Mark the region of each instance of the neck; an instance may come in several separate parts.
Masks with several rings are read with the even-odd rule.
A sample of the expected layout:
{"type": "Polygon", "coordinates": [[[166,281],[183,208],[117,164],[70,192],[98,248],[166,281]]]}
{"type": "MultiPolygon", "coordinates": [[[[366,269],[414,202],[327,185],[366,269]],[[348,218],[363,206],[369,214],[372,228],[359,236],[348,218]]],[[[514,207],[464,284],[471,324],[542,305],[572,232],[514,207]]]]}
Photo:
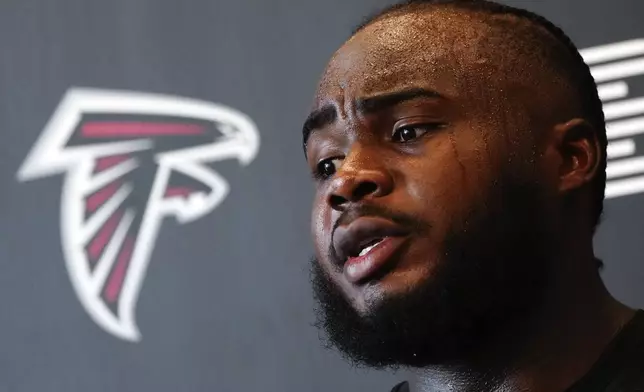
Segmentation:
{"type": "Polygon", "coordinates": [[[632,316],[634,311],[619,303],[609,294],[602,281],[596,266],[592,248],[592,240],[584,247],[570,247],[567,252],[556,260],[554,278],[547,286],[542,303],[528,316],[504,326],[467,358],[461,361],[422,369],[419,374],[421,391],[494,391],[513,392],[564,391],[589,371],[618,331],[632,316]]]}

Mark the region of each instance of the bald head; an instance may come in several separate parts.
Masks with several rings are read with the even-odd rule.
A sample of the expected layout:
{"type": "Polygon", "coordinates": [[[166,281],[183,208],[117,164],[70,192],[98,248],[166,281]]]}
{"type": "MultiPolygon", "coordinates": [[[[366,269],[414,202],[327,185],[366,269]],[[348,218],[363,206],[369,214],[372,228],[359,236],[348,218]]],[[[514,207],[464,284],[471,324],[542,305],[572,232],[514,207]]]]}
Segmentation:
{"type": "MultiPolygon", "coordinates": [[[[486,0],[407,0],[385,8],[367,18],[354,29],[353,35],[380,20],[402,15],[412,15],[420,19],[429,12],[444,10],[449,16],[442,22],[449,27],[455,19],[468,20],[475,18],[487,26],[486,33],[492,30],[496,37],[494,44],[486,48],[491,50],[491,56],[499,65],[506,64],[505,69],[500,69],[503,75],[510,69],[508,76],[515,75],[536,87],[541,93],[541,98],[546,100],[546,104],[541,106],[547,110],[562,109],[559,114],[570,118],[576,112],[590,124],[596,133],[600,147],[600,164],[592,185],[594,226],[598,224],[603,210],[604,191],[606,179],[606,150],[607,142],[604,116],[594,80],[588,68],[573,42],[561,29],[543,17],[528,11],[486,0]],[[544,88],[540,88],[542,81],[533,76],[553,75],[554,89],[550,93],[544,88]],[[525,66],[514,67],[512,60],[522,59],[525,66]],[[561,94],[555,94],[559,86],[561,94]],[[570,99],[562,103],[564,97],[570,99]]],[[[460,42],[466,42],[468,46],[475,42],[465,33],[453,44],[458,46],[460,42]]],[[[425,31],[426,38],[432,31],[425,31]]]]}
{"type": "Polygon", "coordinates": [[[563,45],[543,28],[512,15],[492,15],[441,5],[403,9],[381,16],[362,28],[343,45],[332,58],[323,78],[320,91],[342,87],[342,77],[337,77],[340,72],[345,77],[356,77],[362,79],[365,94],[370,94],[406,79],[410,85],[417,81],[435,85],[447,96],[458,94],[478,99],[481,109],[501,115],[527,115],[541,126],[550,126],[568,119],[583,116],[575,77],[565,65],[572,62],[571,56],[563,45]],[[355,64],[367,64],[373,67],[357,68],[355,64]]]}
{"type": "Polygon", "coordinates": [[[320,92],[349,85],[334,73],[340,72],[363,79],[365,91],[387,88],[385,82],[413,84],[413,78],[440,85],[445,94],[465,94],[478,99],[478,108],[486,113],[490,120],[510,122],[504,129],[521,128],[532,133],[521,137],[544,137],[544,130],[574,118],[586,120],[595,133],[599,144],[599,165],[589,190],[593,197],[593,225],[597,224],[603,208],[607,140],[602,109],[593,79],[575,47],[561,30],[543,18],[525,11],[486,1],[466,0],[414,0],[385,9],[368,19],[354,31],[353,35],[333,56],[322,78],[316,101],[316,108],[321,100],[320,92]],[[357,69],[361,61],[374,67],[357,69]],[[517,123],[519,116],[523,124],[517,123]]]}

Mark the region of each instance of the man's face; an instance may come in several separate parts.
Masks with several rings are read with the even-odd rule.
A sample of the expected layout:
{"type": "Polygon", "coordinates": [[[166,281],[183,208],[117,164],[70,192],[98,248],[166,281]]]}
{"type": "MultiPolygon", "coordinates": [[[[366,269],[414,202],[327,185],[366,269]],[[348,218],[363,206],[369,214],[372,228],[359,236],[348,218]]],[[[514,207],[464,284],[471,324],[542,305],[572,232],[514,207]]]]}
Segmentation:
{"type": "Polygon", "coordinates": [[[312,213],[312,233],[315,245],[314,286],[320,305],[320,319],[333,343],[354,360],[376,366],[400,364],[423,365],[449,357],[475,343],[475,336],[510,313],[529,307],[536,300],[546,272],[540,261],[553,247],[547,235],[551,230],[548,190],[540,179],[538,160],[540,146],[529,130],[533,125],[521,103],[507,97],[512,83],[499,73],[495,58],[476,48],[477,42],[485,40],[485,27],[472,25],[472,21],[449,19],[437,12],[435,16],[396,15],[371,24],[347,42],[333,57],[320,83],[309,126],[312,130],[306,147],[307,159],[315,178],[316,190],[312,213]]]}

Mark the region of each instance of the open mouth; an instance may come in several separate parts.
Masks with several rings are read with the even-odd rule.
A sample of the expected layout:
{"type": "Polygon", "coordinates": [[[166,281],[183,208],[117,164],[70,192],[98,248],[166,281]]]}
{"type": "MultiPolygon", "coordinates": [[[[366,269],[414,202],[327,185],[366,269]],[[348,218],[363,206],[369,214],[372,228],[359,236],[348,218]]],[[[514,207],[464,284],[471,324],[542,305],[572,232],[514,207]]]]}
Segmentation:
{"type": "Polygon", "coordinates": [[[375,279],[382,278],[387,271],[391,270],[392,264],[403,245],[407,242],[408,237],[399,237],[385,237],[370,241],[357,255],[347,259],[343,266],[343,272],[347,279],[353,283],[361,285],[375,279]]]}
{"type": "Polygon", "coordinates": [[[389,220],[376,217],[359,217],[346,226],[339,226],[333,236],[333,246],[337,257],[336,261],[343,271],[348,280],[356,284],[361,284],[379,273],[394,257],[398,250],[409,237],[410,231],[389,220]]]}
{"type": "Polygon", "coordinates": [[[349,257],[359,257],[363,256],[367,254],[385,239],[383,238],[376,238],[378,239],[369,240],[367,241],[359,247],[360,251],[356,254],[349,255],[349,257]]]}

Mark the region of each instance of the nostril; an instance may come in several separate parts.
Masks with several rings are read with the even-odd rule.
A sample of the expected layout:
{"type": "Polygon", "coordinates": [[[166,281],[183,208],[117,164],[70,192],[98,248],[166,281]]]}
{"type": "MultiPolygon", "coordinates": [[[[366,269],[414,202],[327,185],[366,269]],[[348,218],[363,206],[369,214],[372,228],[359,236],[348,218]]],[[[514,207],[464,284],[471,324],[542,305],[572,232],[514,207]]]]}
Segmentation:
{"type": "Polygon", "coordinates": [[[328,201],[330,206],[335,209],[339,209],[349,202],[356,202],[377,193],[379,189],[378,185],[374,182],[368,181],[358,183],[353,189],[346,189],[346,192],[338,192],[330,195],[328,201]]]}
{"type": "Polygon", "coordinates": [[[331,195],[329,198],[329,202],[332,207],[335,208],[341,206],[347,202],[347,199],[341,196],[337,195],[331,195]]]}
{"type": "Polygon", "coordinates": [[[369,195],[376,193],[378,189],[378,185],[374,182],[368,181],[364,181],[359,184],[355,189],[352,196],[354,199],[359,200],[369,195]]]}

